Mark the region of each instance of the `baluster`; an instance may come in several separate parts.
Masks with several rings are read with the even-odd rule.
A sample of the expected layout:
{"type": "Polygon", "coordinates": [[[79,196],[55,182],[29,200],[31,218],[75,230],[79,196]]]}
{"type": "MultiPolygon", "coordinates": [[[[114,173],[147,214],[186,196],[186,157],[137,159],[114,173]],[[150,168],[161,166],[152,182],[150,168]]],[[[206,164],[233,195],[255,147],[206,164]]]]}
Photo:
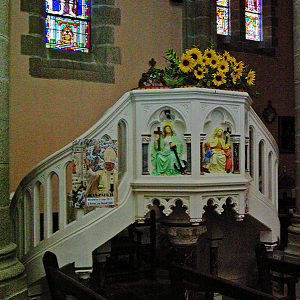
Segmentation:
{"type": "Polygon", "coordinates": [[[40,194],[41,185],[38,181],[36,184],[35,182],[33,193],[33,229],[34,247],[38,245],[40,242],[41,236],[40,215],[40,200],[41,192],[40,194]]]}
{"type": "Polygon", "coordinates": [[[230,138],[233,143],[233,174],[240,174],[240,163],[239,165],[240,159],[240,136],[238,135],[231,135],[231,137],[230,138]]]}
{"type": "Polygon", "coordinates": [[[58,202],[59,218],[59,230],[61,230],[65,228],[67,224],[67,197],[66,182],[67,182],[66,178],[67,174],[66,169],[65,167],[59,175],[58,173],[58,181],[59,193],[58,198],[59,204],[58,202]]]}
{"type": "Polygon", "coordinates": [[[206,134],[201,134],[200,137],[200,174],[203,175],[204,175],[203,166],[203,157],[204,159],[203,152],[203,145],[206,139],[206,134]]]}
{"type": "Polygon", "coordinates": [[[44,239],[45,239],[49,238],[52,234],[53,223],[52,206],[52,184],[51,180],[52,174],[49,174],[47,181],[45,190],[44,205],[44,239]]]}
{"type": "Polygon", "coordinates": [[[152,135],[147,134],[143,134],[142,137],[142,175],[148,175],[150,174],[149,170],[149,166],[148,164],[149,160],[148,156],[149,150],[149,144],[151,136],[152,135]]]}
{"type": "Polygon", "coordinates": [[[187,165],[186,174],[190,175],[191,173],[192,162],[191,159],[191,134],[184,134],[184,139],[186,144],[187,158],[187,165]]]}

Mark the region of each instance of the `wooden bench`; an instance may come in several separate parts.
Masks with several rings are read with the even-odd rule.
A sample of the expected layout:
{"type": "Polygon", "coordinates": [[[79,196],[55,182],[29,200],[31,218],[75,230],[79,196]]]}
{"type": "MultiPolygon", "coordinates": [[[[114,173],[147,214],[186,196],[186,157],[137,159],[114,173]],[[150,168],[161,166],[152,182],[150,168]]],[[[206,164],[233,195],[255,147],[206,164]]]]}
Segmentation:
{"type": "Polygon", "coordinates": [[[55,254],[49,251],[46,251],[43,257],[43,263],[50,292],[51,300],[65,300],[67,295],[70,295],[74,297],[79,300],[88,300],[86,299],[95,300],[108,300],[101,296],[77,281],[65,274],[60,271],[59,268],[57,258],[55,254]]]}
{"type": "Polygon", "coordinates": [[[296,284],[300,275],[300,265],[294,263],[288,262],[283,261],[268,257],[266,247],[263,243],[259,243],[256,247],[256,257],[258,269],[258,283],[260,286],[261,291],[271,294],[273,294],[273,289],[272,282],[277,282],[284,285],[287,285],[287,296],[280,298],[283,299],[296,300],[296,284]]]}
{"type": "Polygon", "coordinates": [[[205,294],[205,300],[214,300],[214,293],[218,293],[224,296],[239,300],[276,300],[281,299],[276,297],[260,291],[244,286],[217,276],[202,273],[186,267],[185,267],[172,263],[165,267],[169,268],[171,283],[171,289],[173,294],[172,300],[182,300],[186,299],[185,296],[187,290],[202,292],[205,294]]]}

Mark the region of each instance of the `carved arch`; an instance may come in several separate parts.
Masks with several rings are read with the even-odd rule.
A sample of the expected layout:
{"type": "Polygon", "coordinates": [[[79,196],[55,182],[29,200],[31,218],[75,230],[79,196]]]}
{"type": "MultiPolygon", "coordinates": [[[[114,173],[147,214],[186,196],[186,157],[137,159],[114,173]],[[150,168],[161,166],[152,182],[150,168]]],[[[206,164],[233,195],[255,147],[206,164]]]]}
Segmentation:
{"type": "Polygon", "coordinates": [[[204,205],[203,210],[203,214],[206,212],[214,212],[220,215],[226,212],[232,211],[237,221],[238,220],[242,220],[244,216],[239,213],[238,204],[238,195],[233,195],[231,196],[225,195],[221,196],[210,196],[205,199],[206,201],[206,205],[204,205]]]}
{"type": "MultiPolygon", "coordinates": [[[[178,127],[182,127],[182,134],[184,134],[188,129],[188,122],[181,112],[176,108],[170,105],[166,105],[168,106],[162,106],[156,109],[149,117],[149,118],[146,123],[147,124],[147,128],[146,129],[150,130],[155,126],[162,123],[161,118],[163,117],[164,111],[169,110],[174,113],[174,118],[173,122],[174,126],[178,127]]],[[[151,134],[151,130],[149,133],[151,134]]]]}
{"type": "Polygon", "coordinates": [[[204,119],[203,128],[203,132],[204,132],[209,136],[213,133],[214,129],[218,126],[221,126],[226,129],[228,127],[231,131],[232,132],[236,132],[236,124],[237,122],[234,116],[226,108],[219,106],[213,108],[208,111],[205,118],[204,119]]]}
{"type": "Polygon", "coordinates": [[[177,202],[181,202],[182,207],[186,207],[186,214],[190,215],[189,197],[145,197],[146,201],[144,213],[145,217],[150,210],[151,206],[155,205],[154,201],[159,203],[158,206],[162,206],[164,208],[162,211],[165,216],[169,216],[173,211],[173,208],[176,206],[177,202]]]}
{"type": "Polygon", "coordinates": [[[111,141],[111,137],[107,134],[104,134],[101,138],[101,139],[109,141],[110,139],[111,141]]]}

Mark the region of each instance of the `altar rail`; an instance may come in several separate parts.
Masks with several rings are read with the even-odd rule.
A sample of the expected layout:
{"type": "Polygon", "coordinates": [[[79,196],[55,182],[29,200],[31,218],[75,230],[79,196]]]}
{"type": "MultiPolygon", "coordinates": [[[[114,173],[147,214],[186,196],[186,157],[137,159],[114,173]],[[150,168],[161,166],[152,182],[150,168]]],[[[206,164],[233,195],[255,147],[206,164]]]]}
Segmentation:
{"type": "MultiPolygon", "coordinates": [[[[60,259],[61,266],[75,261],[75,266],[82,271],[90,271],[92,267],[92,251],[102,245],[137,219],[143,219],[150,203],[162,195],[166,196],[161,203],[168,212],[172,211],[171,194],[177,196],[176,191],[188,197],[180,199],[187,208],[191,221],[201,220],[204,206],[210,201],[220,201],[220,209],[229,198],[234,201],[241,219],[248,213],[265,225],[268,230],[262,238],[271,242],[277,241],[279,233],[279,221],[277,215],[277,183],[278,151],[276,143],[265,126],[250,106],[251,100],[247,93],[214,90],[210,89],[188,88],[184,89],[171,89],[135,90],[127,93],[108,110],[94,126],[79,138],[96,138],[119,139],[119,152],[123,152],[119,159],[119,206],[112,208],[97,208],[92,211],[71,208],[69,193],[71,189],[71,160],[72,142],[40,163],[22,180],[14,194],[11,203],[11,217],[14,227],[15,241],[18,246],[18,257],[25,264],[29,285],[43,276],[42,255],[48,250],[54,252],[60,259]],[[158,113],[166,107],[178,112],[178,121],[182,122],[190,149],[191,170],[187,175],[171,176],[153,176],[150,169],[146,175],[142,163],[144,159],[143,152],[151,143],[150,118],[157,119],[158,113]],[[235,131],[235,142],[239,166],[235,166],[236,173],[207,176],[201,172],[201,144],[205,126],[212,120],[214,111],[219,115],[223,113],[225,122],[229,119],[235,131]],[[233,190],[237,191],[238,197],[230,197],[233,190]],[[215,197],[219,193],[225,197],[215,197]],[[64,249],[68,249],[67,256],[64,249]]],[[[151,165],[150,157],[147,157],[148,169],[151,165]]]]}

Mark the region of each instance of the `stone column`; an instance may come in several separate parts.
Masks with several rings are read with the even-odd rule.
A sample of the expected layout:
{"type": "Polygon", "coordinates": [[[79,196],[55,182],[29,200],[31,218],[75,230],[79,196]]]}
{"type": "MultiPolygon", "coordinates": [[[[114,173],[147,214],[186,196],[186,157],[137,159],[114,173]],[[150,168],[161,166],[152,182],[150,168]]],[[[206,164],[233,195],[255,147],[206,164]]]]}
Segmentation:
{"type": "Polygon", "coordinates": [[[294,23],[294,77],[295,99],[295,154],[296,176],[296,187],[295,191],[296,197],[296,209],[295,214],[292,221],[292,225],[288,229],[288,245],[285,251],[287,254],[299,256],[300,250],[300,42],[299,38],[300,32],[300,20],[299,16],[300,12],[300,0],[293,0],[294,15],[293,19],[294,23]]]}
{"type": "Polygon", "coordinates": [[[23,275],[24,267],[17,259],[15,255],[16,249],[16,245],[12,241],[12,226],[9,214],[9,129],[9,82],[8,71],[9,67],[8,50],[8,29],[9,25],[8,21],[9,11],[9,0],[2,0],[0,3],[0,299],[26,299],[26,277],[23,275]]]}

